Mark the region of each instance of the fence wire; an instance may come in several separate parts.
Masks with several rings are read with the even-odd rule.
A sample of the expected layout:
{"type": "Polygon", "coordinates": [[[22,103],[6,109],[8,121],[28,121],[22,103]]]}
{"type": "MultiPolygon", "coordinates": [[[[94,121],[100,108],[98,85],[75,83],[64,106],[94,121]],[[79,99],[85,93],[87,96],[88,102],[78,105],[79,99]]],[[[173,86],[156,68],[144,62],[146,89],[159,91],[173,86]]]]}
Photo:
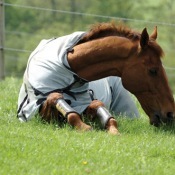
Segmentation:
{"type": "Polygon", "coordinates": [[[141,22],[146,23],[152,23],[162,25],[172,26],[175,27],[175,24],[171,23],[162,22],[152,21],[142,20],[136,19],[124,18],[112,16],[108,16],[93,14],[86,13],[76,12],[69,11],[59,10],[45,8],[37,7],[27,6],[15,4],[4,3],[5,6],[10,6],[22,8],[26,8],[34,10],[37,10],[48,11],[61,13],[72,14],[77,15],[88,16],[102,18],[115,19],[127,21],[141,22]]]}
{"type": "MultiPolygon", "coordinates": [[[[93,14],[77,12],[68,11],[60,10],[50,9],[46,8],[36,7],[21,5],[16,4],[4,3],[5,6],[10,6],[14,7],[25,8],[35,10],[49,11],[53,12],[69,14],[79,15],[86,16],[96,17],[101,18],[116,19],[126,21],[140,22],[145,23],[152,23],[160,25],[165,25],[175,27],[175,24],[173,23],[160,22],[154,21],[141,20],[137,19],[124,18],[112,16],[108,16],[93,14]]],[[[6,31],[4,32],[10,34],[23,35],[40,36],[42,37],[42,35],[37,34],[29,33],[14,31],[6,31]]],[[[2,49],[10,51],[19,52],[31,53],[33,51],[19,49],[13,48],[8,48],[4,47],[6,48],[0,48],[2,49]]],[[[175,68],[169,67],[163,67],[167,70],[175,71],[175,68]]],[[[11,59],[17,59],[17,57],[11,57],[11,59]]],[[[175,74],[171,74],[167,73],[171,76],[175,76],[175,74]]],[[[168,50],[171,51],[175,51],[173,50],[168,50]]]]}
{"type": "Polygon", "coordinates": [[[19,49],[12,48],[8,48],[4,47],[3,49],[5,50],[18,52],[22,52],[31,53],[33,51],[19,49]]]}
{"type": "MultiPolygon", "coordinates": [[[[4,50],[15,51],[15,52],[19,52],[32,53],[32,51],[26,50],[17,49],[11,48],[4,48],[4,50]]],[[[163,67],[167,70],[170,70],[175,71],[175,68],[169,67],[163,67]]],[[[13,59],[17,59],[20,57],[15,57],[7,55],[6,55],[8,58],[13,59]]],[[[174,75],[175,77],[175,74],[173,74],[174,75]]],[[[172,74],[171,73],[171,75],[172,75],[172,74]]]]}

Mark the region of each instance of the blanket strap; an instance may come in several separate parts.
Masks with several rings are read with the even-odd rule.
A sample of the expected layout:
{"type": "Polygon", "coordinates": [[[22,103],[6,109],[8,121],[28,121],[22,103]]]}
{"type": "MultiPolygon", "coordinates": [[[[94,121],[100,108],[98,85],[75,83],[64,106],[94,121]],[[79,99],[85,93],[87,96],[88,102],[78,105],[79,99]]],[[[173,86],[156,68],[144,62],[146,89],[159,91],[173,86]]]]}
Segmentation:
{"type": "Polygon", "coordinates": [[[20,105],[18,110],[17,113],[18,115],[19,113],[20,112],[22,107],[23,107],[23,105],[26,101],[28,97],[28,94],[27,94],[20,105]]]}
{"type": "Polygon", "coordinates": [[[79,92],[73,92],[70,90],[73,85],[78,82],[81,84],[81,85],[86,83],[88,81],[83,79],[82,79],[76,75],[74,75],[74,77],[75,81],[73,83],[66,87],[61,89],[56,89],[52,91],[46,92],[48,93],[43,93],[35,88],[31,85],[32,89],[34,90],[34,94],[37,96],[40,95],[47,96],[51,93],[56,92],[61,93],[65,93],[69,95],[75,99],[76,101],[76,99],[75,95],[78,94],[82,94],[87,92],[90,90],[86,90],[79,92]]]}

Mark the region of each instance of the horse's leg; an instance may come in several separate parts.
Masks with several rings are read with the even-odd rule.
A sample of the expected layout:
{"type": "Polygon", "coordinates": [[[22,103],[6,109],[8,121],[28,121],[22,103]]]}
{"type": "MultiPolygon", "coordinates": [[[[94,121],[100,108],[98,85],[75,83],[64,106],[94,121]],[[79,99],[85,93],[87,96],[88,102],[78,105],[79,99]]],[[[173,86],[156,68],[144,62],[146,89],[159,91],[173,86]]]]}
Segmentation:
{"type": "Polygon", "coordinates": [[[67,120],[69,124],[75,127],[76,127],[77,130],[80,130],[85,131],[91,129],[91,126],[87,125],[84,123],[83,122],[78,114],[74,112],[74,111],[66,102],[61,94],[57,93],[51,93],[47,98],[47,99],[42,106],[40,111],[40,115],[43,117],[41,118],[47,121],[51,121],[53,119],[58,119],[59,112],[61,112],[65,118],[66,116],[67,118],[67,120]],[[60,99],[62,103],[68,107],[70,111],[68,114],[67,111],[64,110],[64,106],[60,105],[58,101],[58,99],[60,99]]]}
{"type": "Polygon", "coordinates": [[[105,106],[101,101],[95,100],[93,101],[92,101],[87,109],[86,113],[87,117],[92,119],[93,118],[97,116],[99,117],[101,122],[103,126],[103,127],[107,129],[109,134],[118,135],[120,135],[119,131],[117,129],[117,121],[113,118],[105,107],[105,106]]]}

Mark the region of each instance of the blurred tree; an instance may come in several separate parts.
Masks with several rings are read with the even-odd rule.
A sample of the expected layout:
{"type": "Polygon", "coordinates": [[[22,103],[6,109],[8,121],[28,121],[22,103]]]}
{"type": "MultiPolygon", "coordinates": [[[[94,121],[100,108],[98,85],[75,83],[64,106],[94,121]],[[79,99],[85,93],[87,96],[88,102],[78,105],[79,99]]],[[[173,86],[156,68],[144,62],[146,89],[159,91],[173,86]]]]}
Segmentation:
{"type": "MultiPolygon", "coordinates": [[[[112,20],[108,18],[102,18],[90,16],[80,15],[50,11],[24,8],[9,6],[5,6],[5,11],[6,47],[32,51],[43,38],[46,39],[53,37],[57,37],[71,33],[75,31],[84,31],[89,30],[88,26],[97,22],[109,22],[112,20]]],[[[117,17],[133,19],[171,23],[175,24],[175,0],[149,0],[145,1],[135,0],[107,0],[90,0],[86,1],[78,0],[52,0],[48,1],[44,0],[43,1],[39,0],[5,0],[6,3],[17,4],[25,6],[38,7],[42,8],[66,11],[100,15],[105,16],[117,17]]],[[[29,53],[21,52],[14,52],[5,50],[7,75],[15,75],[19,74],[22,75],[26,66],[27,60],[29,56],[29,53]]],[[[165,50],[175,50],[175,45],[174,26],[158,25],[158,41],[165,50]]],[[[125,21],[130,27],[135,28],[141,31],[144,27],[148,28],[149,33],[151,33],[155,25],[154,23],[147,23],[135,21],[131,21],[125,21]]],[[[167,65],[175,66],[175,62],[169,61],[168,60],[173,60],[174,52],[165,52],[169,59],[165,59],[164,64],[167,65]]],[[[173,83],[173,79],[171,79],[171,83],[173,83]]]]}

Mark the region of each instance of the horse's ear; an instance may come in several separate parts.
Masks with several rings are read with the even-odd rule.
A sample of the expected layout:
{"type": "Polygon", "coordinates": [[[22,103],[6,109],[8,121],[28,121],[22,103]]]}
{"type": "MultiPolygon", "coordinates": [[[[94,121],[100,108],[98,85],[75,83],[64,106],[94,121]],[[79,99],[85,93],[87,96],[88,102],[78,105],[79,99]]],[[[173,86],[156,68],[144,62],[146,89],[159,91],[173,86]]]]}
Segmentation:
{"type": "Polygon", "coordinates": [[[156,25],[153,32],[150,36],[151,39],[152,37],[155,41],[157,38],[157,27],[156,25]]]}
{"type": "Polygon", "coordinates": [[[148,32],[147,34],[147,30],[148,29],[144,28],[141,34],[140,43],[142,49],[146,49],[148,45],[149,37],[148,32]]]}

